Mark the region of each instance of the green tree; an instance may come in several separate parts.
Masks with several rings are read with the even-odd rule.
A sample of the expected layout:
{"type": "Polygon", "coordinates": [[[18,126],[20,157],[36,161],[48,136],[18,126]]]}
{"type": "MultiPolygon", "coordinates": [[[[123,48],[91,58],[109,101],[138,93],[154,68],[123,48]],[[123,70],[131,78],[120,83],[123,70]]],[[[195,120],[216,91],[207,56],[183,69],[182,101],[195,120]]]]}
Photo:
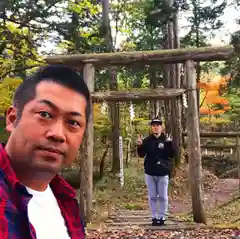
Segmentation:
{"type": "Polygon", "coordinates": [[[12,101],[13,94],[18,86],[21,82],[22,81],[21,78],[5,78],[5,80],[0,83],[0,116],[4,116],[7,109],[10,105],[11,105],[12,101]]]}
{"type": "Polygon", "coordinates": [[[230,92],[227,96],[228,101],[229,99],[229,104],[231,108],[228,112],[227,115],[229,116],[230,120],[234,121],[235,125],[238,125],[239,128],[240,124],[240,89],[236,88],[232,89],[231,90],[231,94],[230,92]]]}
{"type": "Polygon", "coordinates": [[[14,23],[10,22],[0,22],[0,81],[3,81],[5,77],[14,76],[25,77],[26,73],[26,70],[31,69],[42,64],[43,64],[32,41],[33,35],[29,30],[29,29],[24,27],[22,28],[18,25],[14,23]]]}
{"type": "Polygon", "coordinates": [[[215,0],[211,0],[208,4],[204,3],[207,1],[194,0],[187,1],[187,11],[191,11],[191,15],[187,19],[190,24],[190,30],[182,40],[181,42],[183,46],[203,47],[208,45],[207,42],[208,37],[214,36],[215,31],[219,31],[223,24],[223,23],[220,19],[221,15],[222,16],[227,5],[227,0],[221,0],[220,2],[215,0]]]}
{"type": "MultiPolygon", "coordinates": [[[[232,58],[225,62],[224,66],[221,69],[221,74],[224,75],[231,74],[232,79],[229,83],[228,88],[228,92],[227,97],[229,101],[231,108],[231,109],[228,113],[229,118],[234,121],[235,125],[240,125],[240,100],[239,100],[240,92],[239,88],[240,86],[240,51],[239,47],[240,45],[240,31],[238,30],[232,34],[230,41],[230,44],[234,45],[236,50],[235,54],[232,58]]],[[[240,8],[239,2],[233,0],[232,4],[238,9],[240,9],[239,6],[240,8]]],[[[240,17],[236,15],[236,21],[238,24],[239,27],[240,25],[240,17]]]]}

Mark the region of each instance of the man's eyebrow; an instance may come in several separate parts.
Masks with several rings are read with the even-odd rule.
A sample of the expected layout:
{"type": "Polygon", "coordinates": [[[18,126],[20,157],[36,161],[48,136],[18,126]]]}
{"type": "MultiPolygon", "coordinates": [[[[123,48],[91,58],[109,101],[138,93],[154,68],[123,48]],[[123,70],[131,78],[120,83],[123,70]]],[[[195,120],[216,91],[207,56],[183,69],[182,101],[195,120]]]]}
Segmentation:
{"type": "MultiPolygon", "coordinates": [[[[43,100],[39,100],[38,103],[45,104],[54,109],[54,110],[58,110],[59,109],[54,103],[49,100],[45,99],[41,99],[43,100]]],[[[71,115],[74,116],[84,116],[79,112],[75,111],[71,111],[67,113],[71,115]]]]}
{"type": "Polygon", "coordinates": [[[42,99],[38,101],[38,103],[45,104],[52,108],[57,109],[59,108],[54,104],[54,103],[49,100],[45,99],[42,99]]]}

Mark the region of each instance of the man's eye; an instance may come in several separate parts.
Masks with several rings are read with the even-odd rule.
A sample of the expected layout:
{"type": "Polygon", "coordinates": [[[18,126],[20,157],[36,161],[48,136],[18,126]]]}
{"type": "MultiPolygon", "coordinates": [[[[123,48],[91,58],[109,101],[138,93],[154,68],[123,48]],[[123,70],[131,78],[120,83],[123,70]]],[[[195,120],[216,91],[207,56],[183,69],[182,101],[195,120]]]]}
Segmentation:
{"type": "Polygon", "coordinates": [[[70,124],[70,125],[75,127],[79,127],[80,125],[77,121],[73,120],[68,120],[68,124],[70,124]]]}
{"type": "Polygon", "coordinates": [[[52,118],[51,114],[49,114],[49,113],[45,111],[41,111],[40,113],[39,111],[39,115],[44,118],[52,118]]]}

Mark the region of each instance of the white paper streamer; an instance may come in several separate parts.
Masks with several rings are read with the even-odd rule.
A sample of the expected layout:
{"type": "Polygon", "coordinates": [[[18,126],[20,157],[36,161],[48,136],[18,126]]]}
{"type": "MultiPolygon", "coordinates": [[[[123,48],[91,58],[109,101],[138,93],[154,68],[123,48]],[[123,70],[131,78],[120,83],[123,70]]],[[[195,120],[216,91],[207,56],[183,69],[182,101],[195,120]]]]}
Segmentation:
{"type": "Polygon", "coordinates": [[[183,93],[183,97],[182,98],[183,102],[183,106],[186,108],[188,108],[187,97],[185,93],[183,93]]]}
{"type": "Polygon", "coordinates": [[[120,184],[122,188],[124,185],[124,177],[123,162],[123,140],[122,136],[119,136],[119,151],[120,167],[120,184]]]}
{"type": "Polygon", "coordinates": [[[130,108],[129,106],[130,114],[130,119],[133,120],[135,116],[134,107],[132,103],[130,103],[130,108]]]}

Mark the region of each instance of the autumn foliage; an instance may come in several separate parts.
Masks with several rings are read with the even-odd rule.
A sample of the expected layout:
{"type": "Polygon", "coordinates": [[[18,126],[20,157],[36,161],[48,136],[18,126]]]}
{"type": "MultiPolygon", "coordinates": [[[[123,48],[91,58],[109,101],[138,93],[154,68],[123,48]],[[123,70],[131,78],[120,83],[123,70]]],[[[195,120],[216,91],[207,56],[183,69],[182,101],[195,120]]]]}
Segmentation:
{"type": "Polygon", "coordinates": [[[225,76],[218,79],[216,79],[212,81],[208,82],[200,82],[198,86],[200,88],[202,97],[200,105],[200,114],[205,115],[219,115],[224,113],[228,110],[230,110],[229,102],[226,98],[222,96],[221,91],[226,88],[231,78],[230,76],[225,76]]]}

